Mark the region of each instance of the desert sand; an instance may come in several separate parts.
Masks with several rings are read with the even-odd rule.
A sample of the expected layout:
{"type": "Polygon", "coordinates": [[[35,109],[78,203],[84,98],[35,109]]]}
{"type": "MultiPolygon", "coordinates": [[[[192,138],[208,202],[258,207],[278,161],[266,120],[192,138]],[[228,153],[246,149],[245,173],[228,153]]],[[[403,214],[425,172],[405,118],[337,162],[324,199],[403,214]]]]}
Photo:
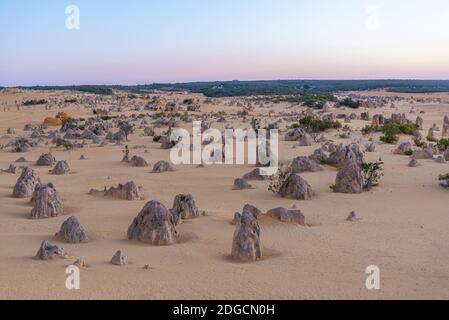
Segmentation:
{"type": "MultiPolygon", "coordinates": [[[[159,160],[169,161],[170,150],[164,150],[140,129],[130,135],[127,144],[132,155],[142,156],[151,166],[138,169],[121,162],[124,146],[109,144],[103,147],[94,144],[68,151],[42,144],[29,152],[19,154],[0,150],[0,168],[5,169],[19,157],[25,157],[44,183],[53,182],[64,202],[64,215],[49,219],[29,220],[32,206],[29,199],[12,198],[12,190],[20,174],[0,173],[0,299],[449,299],[449,191],[439,186],[438,175],[449,173],[449,165],[420,159],[421,167],[408,168],[409,157],[394,155],[393,151],[397,146],[379,143],[379,133],[363,137],[359,130],[371,122],[354,119],[349,125],[354,131],[349,139],[342,139],[336,130],[327,131],[324,136],[337,144],[358,142],[363,150],[371,136],[376,144],[376,152],[364,154],[368,161],[384,160],[384,175],[378,187],[362,194],[336,194],[329,188],[335,181],[337,169],[327,166],[320,172],[300,174],[312,185],[315,195],[311,201],[283,199],[268,191],[269,181],[251,181],[254,189],[238,191],[233,190],[233,180],[255,168],[249,165],[231,166],[217,165],[201,168],[185,165],[176,167],[176,171],[159,174],[151,174],[152,166],[159,160]],[[175,195],[191,193],[206,216],[184,222],[177,227],[181,240],[175,245],[158,247],[127,240],[126,233],[132,221],[148,200],[158,200],[171,209],[175,195]],[[276,207],[299,208],[306,217],[307,227],[262,217],[260,222],[263,259],[252,263],[236,263],[229,257],[235,228],[230,222],[246,203],[253,204],[264,212],[276,207]],[[134,180],[143,189],[144,201],[125,201],[87,194],[91,188],[101,189],[134,180]],[[72,215],[77,216],[91,240],[83,244],[65,244],[54,238],[62,223],[72,215]],[[50,151],[59,160],[66,160],[72,169],[72,174],[57,176],[49,173],[49,167],[38,167],[34,165],[39,156],[50,151]],[[62,246],[73,258],[41,261],[34,258],[43,239],[62,246]],[[65,269],[78,257],[83,257],[89,267],[81,271],[81,290],[67,290],[65,269]],[[367,290],[365,269],[371,265],[378,265],[381,271],[381,290],[367,290]],[[119,248],[129,260],[129,265],[117,267],[108,262],[119,248]],[[353,210],[361,220],[349,223],[346,218],[353,210]],[[82,154],[88,159],[79,160],[82,154]]],[[[94,95],[68,92],[8,89],[0,91],[0,144],[5,145],[15,137],[30,135],[23,131],[25,124],[40,125],[46,117],[53,117],[61,110],[76,118],[94,116],[91,109],[81,105],[66,104],[48,110],[42,105],[16,108],[15,102],[31,99],[64,99],[86,97],[94,95]],[[15,133],[7,134],[7,128],[13,128],[15,133]]],[[[394,94],[405,98],[393,109],[388,106],[376,109],[361,108],[355,111],[331,109],[332,113],[381,113],[387,117],[394,113],[403,113],[413,122],[419,114],[424,120],[424,136],[435,122],[441,128],[444,115],[449,115],[449,94],[424,95],[394,94]],[[425,100],[411,104],[409,98],[442,98],[439,102],[425,100]]],[[[161,105],[190,98],[196,99],[201,106],[201,114],[222,111],[235,115],[242,107],[230,103],[231,98],[216,99],[212,102],[200,95],[188,93],[156,93],[161,105]]],[[[298,142],[286,142],[280,134],[280,161],[286,163],[298,156],[309,156],[322,144],[316,143],[309,147],[296,147],[298,142]]],[[[256,107],[252,114],[268,120],[268,110],[278,113],[307,110],[303,107],[283,103],[263,108],[256,107]]],[[[145,110],[132,111],[130,106],[143,106],[149,101],[143,98],[128,100],[127,93],[119,92],[124,98],[122,115],[153,113],[145,110]]],[[[213,122],[212,127],[222,129],[228,124],[237,127],[248,127],[248,122],[242,124],[242,117],[235,116],[224,123],[213,122]]],[[[392,96],[384,92],[365,92],[353,94],[378,97],[392,96]]],[[[410,141],[410,137],[401,135],[401,141],[410,141]]],[[[191,128],[191,123],[181,123],[182,127],[191,128]]],[[[288,122],[282,122],[281,129],[283,133],[288,122]]],[[[159,127],[156,132],[163,132],[168,127],[159,127]]],[[[60,129],[52,126],[44,131],[60,129]]],[[[276,121],[276,115],[267,121],[276,121]]]]}

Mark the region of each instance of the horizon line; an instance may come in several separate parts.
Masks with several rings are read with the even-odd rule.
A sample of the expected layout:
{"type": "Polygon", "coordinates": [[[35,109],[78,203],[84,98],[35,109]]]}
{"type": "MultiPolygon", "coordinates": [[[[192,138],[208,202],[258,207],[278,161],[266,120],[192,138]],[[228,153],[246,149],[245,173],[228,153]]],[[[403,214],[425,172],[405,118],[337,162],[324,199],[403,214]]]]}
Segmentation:
{"type": "Polygon", "coordinates": [[[449,79],[430,79],[408,78],[380,78],[336,79],[299,79],[262,79],[240,80],[237,79],[233,80],[199,80],[195,81],[175,82],[160,82],[144,83],[126,84],[122,83],[110,84],[88,84],[84,83],[78,84],[65,84],[51,85],[47,84],[31,85],[25,85],[5,86],[0,84],[0,88],[19,88],[17,89],[24,88],[49,87],[71,87],[90,86],[109,87],[113,86],[126,87],[142,86],[159,85],[174,85],[181,84],[204,83],[218,83],[241,82],[257,82],[280,81],[312,81],[316,82],[333,81],[340,81],[344,82],[353,81],[443,81],[449,81],[449,79]]]}

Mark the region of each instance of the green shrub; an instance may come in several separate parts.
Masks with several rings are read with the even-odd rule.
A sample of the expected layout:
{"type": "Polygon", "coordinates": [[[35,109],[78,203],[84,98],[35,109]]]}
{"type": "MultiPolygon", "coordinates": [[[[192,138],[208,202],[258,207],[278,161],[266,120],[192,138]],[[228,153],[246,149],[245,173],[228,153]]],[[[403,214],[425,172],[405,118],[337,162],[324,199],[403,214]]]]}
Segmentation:
{"type": "Polygon", "coordinates": [[[419,138],[415,138],[414,141],[415,145],[418,147],[423,148],[425,144],[425,142],[424,142],[420,139],[419,138]]]}
{"type": "Polygon", "coordinates": [[[292,174],[292,170],[290,165],[286,166],[287,165],[282,165],[278,170],[270,179],[270,184],[268,190],[278,195],[282,187],[288,179],[292,174]]]}
{"type": "Polygon", "coordinates": [[[409,123],[405,123],[407,124],[401,124],[399,128],[402,133],[406,135],[413,135],[415,131],[415,126],[409,123]]]}
{"type": "Polygon", "coordinates": [[[380,141],[381,141],[388,144],[396,144],[398,142],[399,138],[395,135],[385,135],[380,137],[380,141]]]}
{"type": "Polygon", "coordinates": [[[379,159],[379,161],[371,163],[364,162],[362,165],[362,172],[364,184],[364,186],[363,186],[365,190],[370,190],[371,188],[379,185],[379,180],[384,176],[383,169],[384,161],[383,163],[381,159],[379,159]]]}
{"type": "Polygon", "coordinates": [[[353,100],[352,98],[346,98],[340,102],[340,106],[345,106],[350,108],[355,109],[359,108],[361,106],[361,102],[357,100],[353,100]]]}
{"type": "Polygon", "coordinates": [[[342,127],[341,123],[337,121],[327,120],[323,120],[316,117],[310,116],[305,116],[299,120],[299,124],[297,125],[298,129],[299,127],[303,128],[309,133],[315,133],[324,132],[330,129],[339,129],[342,127]]]}
{"type": "Polygon", "coordinates": [[[41,100],[28,100],[23,103],[24,106],[28,106],[39,105],[46,104],[48,103],[47,100],[43,99],[39,99],[41,100]]]}
{"type": "Polygon", "coordinates": [[[400,126],[399,126],[395,124],[385,124],[382,129],[382,130],[385,134],[386,135],[396,135],[401,133],[401,131],[400,126]]]}
{"type": "Polygon", "coordinates": [[[442,151],[444,151],[448,149],[449,147],[449,139],[442,139],[438,141],[438,148],[442,151]]]}
{"type": "Polygon", "coordinates": [[[373,133],[382,131],[382,127],[370,125],[366,125],[361,131],[363,135],[367,135],[373,133]]]}

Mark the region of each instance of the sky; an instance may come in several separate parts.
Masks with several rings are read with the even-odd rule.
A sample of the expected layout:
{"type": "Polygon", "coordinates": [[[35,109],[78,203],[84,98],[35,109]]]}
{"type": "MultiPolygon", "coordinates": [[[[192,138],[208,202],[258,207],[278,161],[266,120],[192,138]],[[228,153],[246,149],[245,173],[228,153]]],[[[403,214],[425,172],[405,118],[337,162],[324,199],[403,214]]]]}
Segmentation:
{"type": "Polygon", "coordinates": [[[449,0],[209,0],[0,0],[0,86],[103,84],[144,84],[158,82],[175,82],[231,80],[299,79],[449,79],[449,0]],[[79,10],[79,29],[68,29],[65,21],[75,22],[65,8],[75,4],[79,10]]]}

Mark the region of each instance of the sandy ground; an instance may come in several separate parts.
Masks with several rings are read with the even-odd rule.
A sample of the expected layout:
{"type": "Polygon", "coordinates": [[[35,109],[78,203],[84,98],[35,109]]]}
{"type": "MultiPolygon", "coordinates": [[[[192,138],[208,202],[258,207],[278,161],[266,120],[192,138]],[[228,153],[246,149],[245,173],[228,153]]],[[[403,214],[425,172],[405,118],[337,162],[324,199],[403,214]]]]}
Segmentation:
{"type": "MultiPolygon", "coordinates": [[[[251,170],[252,166],[177,167],[174,173],[150,174],[151,168],[133,168],[120,162],[123,147],[111,145],[103,148],[93,146],[72,151],[52,150],[57,159],[68,161],[74,173],[66,176],[51,176],[47,167],[42,168],[31,165],[38,173],[43,182],[53,182],[64,200],[66,214],[57,218],[35,221],[27,219],[31,209],[29,200],[15,199],[10,195],[19,174],[0,173],[0,299],[432,299],[449,299],[449,192],[438,186],[437,175],[449,172],[448,164],[438,164],[430,160],[420,160],[422,167],[408,168],[409,157],[392,155],[393,145],[379,145],[376,152],[365,155],[369,161],[381,157],[385,163],[385,175],[379,187],[360,195],[333,194],[329,188],[335,181],[337,170],[326,166],[323,172],[302,174],[312,186],[316,195],[312,201],[283,200],[268,191],[268,182],[252,182],[256,189],[244,191],[232,191],[233,180],[251,170]],[[207,216],[183,223],[177,228],[182,238],[181,243],[167,247],[155,247],[126,241],[126,230],[147,200],[158,200],[171,208],[175,196],[180,193],[192,193],[201,209],[206,211],[207,216]],[[230,223],[235,211],[240,211],[247,202],[265,211],[279,206],[288,207],[295,205],[305,214],[309,227],[285,224],[264,217],[260,222],[264,258],[256,263],[244,264],[232,262],[229,258],[234,228],[230,223]],[[57,259],[46,262],[33,259],[40,244],[45,239],[63,246],[71,256],[83,256],[91,268],[81,271],[81,291],[68,291],[65,286],[65,270],[75,259],[57,259]],[[144,188],[146,201],[130,202],[87,195],[90,188],[103,188],[132,180],[144,188]],[[75,215],[87,231],[90,243],[76,245],[60,243],[53,238],[60,226],[70,215],[75,215]],[[368,291],[365,286],[365,268],[375,264],[381,269],[381,291],[368,291]],[[119,248],[132,263],[123,267],[112,266],[108,261],[119,248]],[[346,218],[353,209],[362,220],[354,223],[346,222],[346,218]],[[88,160],[78,160],[82,153],[88,160]],[[147,264],[151,266],[149,271],[142,267],[147,264]]],[[[13,107],[3,112],[4,103],[11,106],[15,100],[58,93],[0,92],[0,136],[6,135],[6,128],[13,127],[20,136],[25,123],[41,123],[46,116],[55,116],[56,110],[46,110],[41,106],[18,111],[13,107]]],[[[131,152],[144,157],[151,165],[160,160],[169,160],[169,152],[138,131],[130,139],[131,152]],[[132,146],[145,144],[149,151],[133,150],[132,146]]],[[[436,122],[440,127],[449,104],[414,105],[416,109],[427,110],[424,116],[426,129],[436,122]]],[[[296,143],[280,141],[280,157],[285,163],[300,155],[308,156],[320,146],[292,148],[296,143]]],[[[37,148],[26,154],[8,153],[0,149],[0,168],[6,168],[22,155],[34,163],[42,152],[48,152],[49,148],[37,148]]],[[[335,141],[349,143],[362,137],[355,132],[350,140],[337,139],[335,131],[325,135],[335,141]]],[[[84,109],[70,108],[64,110],[78,117],[92,115],[84,109]]],[[[232,109],[220,104],[204,106],[203,111],[232,109]]],[[[398,107],[413,121],[417,115],[409,114],[410,106],[404,103],[398,107]]],[[[354,121],[351,125],[354,129],[364,128],[366,122],[354,121]]],[[[0,143],[5,144],[11,138],[1,137],[0,143]]],[[[386,114],[398,111],[385,109],[386,114]]]]}

